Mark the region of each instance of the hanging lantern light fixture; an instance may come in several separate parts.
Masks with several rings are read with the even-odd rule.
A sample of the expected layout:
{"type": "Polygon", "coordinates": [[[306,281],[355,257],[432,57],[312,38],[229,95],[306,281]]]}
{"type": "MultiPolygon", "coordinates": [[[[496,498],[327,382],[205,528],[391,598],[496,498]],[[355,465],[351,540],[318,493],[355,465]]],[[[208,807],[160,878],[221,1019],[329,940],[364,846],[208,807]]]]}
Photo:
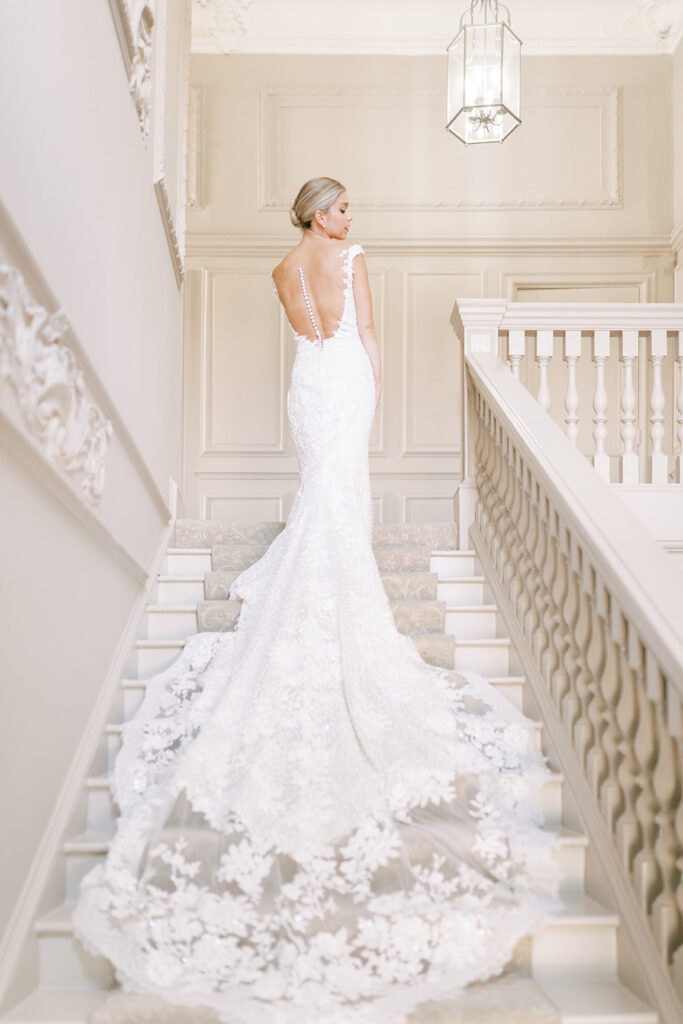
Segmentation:
{"type": "Polygon", "coordinates": [[[471,0],[470,7],[461,17],[459,31],[448,47],[447,129],[465,144],[493,142],[501,142],[521,123],[520,106],[521,41],[511,29],[509,9],[497,0],[471,0]]]}

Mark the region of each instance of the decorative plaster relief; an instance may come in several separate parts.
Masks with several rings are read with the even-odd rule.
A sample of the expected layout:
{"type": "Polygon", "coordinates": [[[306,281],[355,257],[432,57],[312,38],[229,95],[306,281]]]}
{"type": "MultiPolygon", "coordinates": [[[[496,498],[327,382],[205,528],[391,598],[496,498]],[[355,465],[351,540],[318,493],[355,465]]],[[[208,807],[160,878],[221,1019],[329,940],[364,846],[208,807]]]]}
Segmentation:
{"type": "Polygon", "coordinates": [[[210,52],[229,53],[240,49],[248,33],[246,18],[247,12],[254,0],[193,0],[192,20],[193,24],[193,43],[210,52]]]}
{"type": "Polygon", "coordinates": [[[149,133],[152,96],[152,28],[154,24],[154,0],[109,0],[112,15],[116,29],[128,79],[129,91],[133,97],[143,141],[147,141],[149,133]]]}
{"type": "Polygon", "coordinates": [[[32,297],[20,271],[12,266],[0,263],[0,380],[8,380],[15,393],[28,430],[39,442],[48,458],[69,474],[80,473],[83,496],[89,504],[96,504],[102,496],[105,479],[105,463],[113,427],[87,395],[82,371],[63,339],[69,327],[62,311],[50,313],[32,297]]]}

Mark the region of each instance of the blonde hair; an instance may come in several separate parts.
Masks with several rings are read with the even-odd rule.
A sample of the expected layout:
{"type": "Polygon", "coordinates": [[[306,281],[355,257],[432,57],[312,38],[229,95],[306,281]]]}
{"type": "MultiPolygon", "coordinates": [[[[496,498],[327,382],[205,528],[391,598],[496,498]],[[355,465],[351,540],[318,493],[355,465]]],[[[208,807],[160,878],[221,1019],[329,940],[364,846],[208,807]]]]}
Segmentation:
{"type": "Polygon", "coordinates": [[[326,212],[332,205],[340,194],[345,191],[345,187],[337,180],[327,177],[317,177],[307,181],[300,189],[290,209],[290,220],[294,226],[303,230],[310,229],[316,210],[326,212]]]}

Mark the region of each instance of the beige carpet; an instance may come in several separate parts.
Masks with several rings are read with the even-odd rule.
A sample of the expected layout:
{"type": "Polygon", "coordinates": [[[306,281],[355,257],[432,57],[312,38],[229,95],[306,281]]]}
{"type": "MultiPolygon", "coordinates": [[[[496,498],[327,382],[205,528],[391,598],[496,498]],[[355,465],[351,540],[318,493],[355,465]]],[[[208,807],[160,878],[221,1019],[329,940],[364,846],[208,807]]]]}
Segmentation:
{"type": "MultiPolygon", "coordinates": [[[[559,1024],[560,1014],[529,977],[512,972],[490,982],[470,986],[456,1000],[425,1004],[409,1018],[409,1024],[559,1024]]],[[[172,1007],[154,996],[135,995],[113,992],[88,1018],[89,1024],[217,1024],[217,1018],[208,1011],[172,1007]]]]}

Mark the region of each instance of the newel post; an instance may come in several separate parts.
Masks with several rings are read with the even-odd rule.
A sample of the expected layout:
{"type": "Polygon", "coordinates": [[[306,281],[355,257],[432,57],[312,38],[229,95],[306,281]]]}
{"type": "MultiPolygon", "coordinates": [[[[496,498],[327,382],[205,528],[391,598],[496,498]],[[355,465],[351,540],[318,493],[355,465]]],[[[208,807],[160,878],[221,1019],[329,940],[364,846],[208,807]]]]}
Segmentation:
{"type": "Polygon", "coordinates": [[[461,479],[454,496],[454,514],[458,529],[458,548],[465,551],[469,546],[469,528],[474,520],[477,497],[475,479],[475,468],[476,418],[470,406],[471,396],[468,379],[467,356],[475,352],[488,352],[499,356],[499,329],[507,309],[507,302],[500,300],[470,299],[457,299],[450,319],[460,347],[461,363],[460,419],[461,425],[460,447],[461,461],[461,479]]]}

